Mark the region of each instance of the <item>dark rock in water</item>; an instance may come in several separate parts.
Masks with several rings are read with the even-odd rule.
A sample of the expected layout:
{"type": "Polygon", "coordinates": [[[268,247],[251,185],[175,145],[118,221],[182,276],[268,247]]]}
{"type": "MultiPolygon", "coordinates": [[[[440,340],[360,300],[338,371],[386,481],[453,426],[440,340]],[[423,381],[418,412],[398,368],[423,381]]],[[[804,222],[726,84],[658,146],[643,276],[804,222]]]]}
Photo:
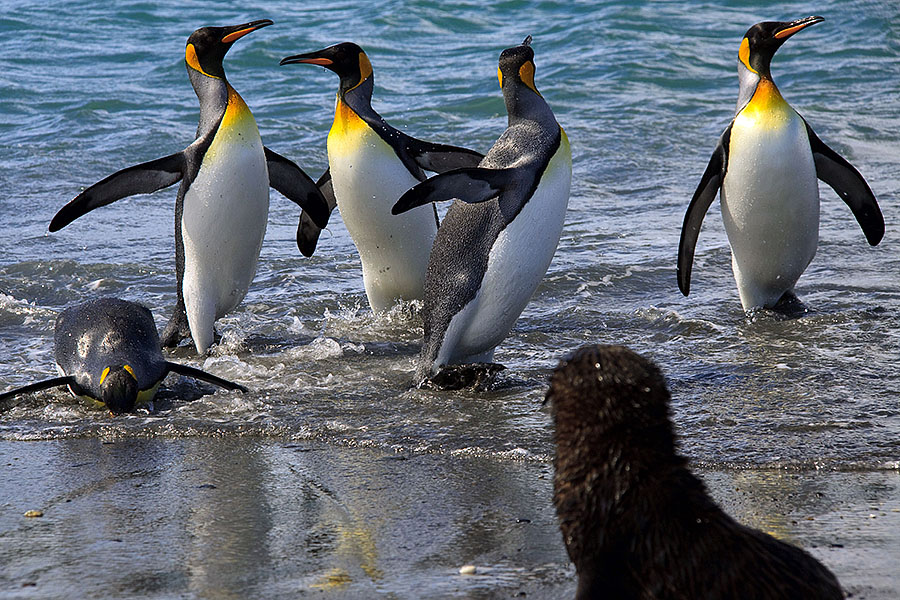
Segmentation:
{"type": "Polygon", "coordinates": [[[498,373],[506,369],[503,365],[495,363],[472,363],[468,364],[445,365],[439,372],[423,382],[420,387],[442,390],[450,390],[471,389],[482,391],[489,389],[494,381],[498,373]]]}
{"type": "Polygon", "coordinates": [[[676,440],[669,416],[669,394],[661,372],[652,362],[621,346],[589,346],[562,361],[553,374],[547,398],[551,402],[556,429],[554,499],[564,540],[579,577],[576,599],[603,598],[634,599],[714,599],[748,598],[766,600],[844,598],[839,584],[831,572],[808,553],[760,531],[739,524],[719,508],[709,496],[703,483],[687,469],[687,460],[676,453],[676,440]]]}

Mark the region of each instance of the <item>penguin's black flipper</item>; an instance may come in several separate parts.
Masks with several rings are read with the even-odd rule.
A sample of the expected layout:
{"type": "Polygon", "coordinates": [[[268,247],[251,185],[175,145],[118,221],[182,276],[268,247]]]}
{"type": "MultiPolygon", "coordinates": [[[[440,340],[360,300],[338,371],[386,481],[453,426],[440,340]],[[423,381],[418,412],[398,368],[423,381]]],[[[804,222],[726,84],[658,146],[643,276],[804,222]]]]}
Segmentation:
{"type": "Polygon", "coordinates": [[[185,365],[169,362],[165,363],[168,372],[173,372],[200,380],[230,390],[238,390],[244,393],[248,392],[247,388],[239,384],[234,383],[199,369],[185,365]]]}
{"type": "Polygon", "coordinates": [[[74,378],[69,376],[62,376],[38,382],[22,387],[11,390],[0,395],[0,403],[15,396],[35,392],[66,385],[77,385],[74,378]]]}
{"type": "Polygon", "coordinates": [[[483,158],[481,153],[465,148],[427,142],[408,136],[405,141],[407,150],[419,166],[424,170],[439,173],[444,173],[452,169],[472,167],[477,167],[483,158]]]}
{"type": "MultiPolygon", "coordinates": [[[[297,242],[298,248],[303,255],[307,257],[311,257],[315,250],[320,233],[322,229],[313,222],[309,215],[304,211],[301,215],[298,226],[297,235],[297,242]]],[[[329,168],[325,171],[316,183],[316,185],[328,205],[329,216],[336,206],[336,202],[329,168]]]]}
{"type": "Polygon", "coordinates": [[[333,211],[336,206],[336,200],[333,187],[333,184],[330,173],[330,168],[327,168],[320,177],[316,183],[316,185],[328,204],[330,211],[333,211]]]}
{"type": "Polygon", "coordinates": [[[875,197],[864,178],[850,163],[820,140],[809,125],[804,119],[815,164],[817,177],[829,185],[850,208],[862,229],[870,245],[875,246],[882,240],[885,230],[884,219],[875,197]]]}
{"type": "Polygon", "coordinates": [[[303,209],[304,214],[308,214],[312,221],[320,228],[324,228],[327,224],[331,212],[326,201],[315,183],[299,166],[268,148],[264,148],[269,176],[270,186],[303,209]]]}
{"type": "Polygon", "coordinates": [[[732,126],[730,124],[720,138],[686,212],[681,233],[678,256],[677,269],[677,276],[679,288],[685,297],[689,294],[692,265],[695,248],[702,222],[709,208],[715,199],[724,179],[727,166],[729,143],[732,126]]]}
{"type": "Polygon", "coordinates": [[[458,199],[468,203],[476,203],[488,201],[499,196],[501,192],[512,184],[520,170],[516,168],[497,169],[477,168],[460,168],[438,175],[416,185],[401,196],[392,208],[392,214],[397,215],[416,207],[430,203],[458,199]]]}
{"type": "Polygon", "coordinates": [[[88,188],[59,210],[49,224],[49,231],[56,232],[78,218],[98,207],[104,206],[122,198],[138,194],[147,194],[169,186],[181,180],[185,166],[184,152],[178,153],[124,169],[113,174],[88,188]]]}

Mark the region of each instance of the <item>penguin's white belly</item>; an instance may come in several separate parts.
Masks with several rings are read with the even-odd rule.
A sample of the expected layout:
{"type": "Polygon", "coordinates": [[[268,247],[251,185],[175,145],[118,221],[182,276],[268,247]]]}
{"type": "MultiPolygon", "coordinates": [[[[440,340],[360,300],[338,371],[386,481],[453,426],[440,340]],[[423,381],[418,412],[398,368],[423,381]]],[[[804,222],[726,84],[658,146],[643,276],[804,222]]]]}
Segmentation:
{"type": "Polygon", "coordinates": [[[365,128],[354,136],[353,143],[335,144],[331,136],[328,143],[329,164],[338,210],[360,254],[365,289],[371,308],[376,312],[388,309],[399,300],[422,299],[429,255],[437,229],[433,207],[429,205],[416,208],[400,215],[391,215],[391,209],[402,194],[418,183],[389,146],[371,129],[365,128]]]}
{"type": "Polygon", "coordinates": [[[789,118],[770,120],[764,124],[737,116],[732,127],[726,176],[722,187],[721,208],[725,227],[732,250],[732,266],[744,310],[761,307],[772,308],[786,292],[792,290],[797,280],[814,257],[818,243],[819,201],[815,167],[805,126],[801,118],[792,111],[789,118]]]}
{"type": "Polygon", "coordinates": [[[198,174],[185,195],[181,227],[184,246],[184,273],[182,290],[191,334],[199,352],[205,351],[212,342],[214,321],[236,307],[244,297],[253,278],[266,228],[269,202],[268,176],[263,147],[252,115],[227,128],[221,127],[205,156],[198,174]]]}
{"type": "Polygon", "coordinates": [[[541,179],[540,184],[522,210],[498,236],[491,248],[486,271],[475,298],[452,318],[433,367],[434,372],[443,364],[482,362],[492,361],[494,348],[506,337],[537,288],[548,268],[559,242],[569,198],[572,168],[568,142],[564,134],[560,148],[551,160],[541,179]]]}

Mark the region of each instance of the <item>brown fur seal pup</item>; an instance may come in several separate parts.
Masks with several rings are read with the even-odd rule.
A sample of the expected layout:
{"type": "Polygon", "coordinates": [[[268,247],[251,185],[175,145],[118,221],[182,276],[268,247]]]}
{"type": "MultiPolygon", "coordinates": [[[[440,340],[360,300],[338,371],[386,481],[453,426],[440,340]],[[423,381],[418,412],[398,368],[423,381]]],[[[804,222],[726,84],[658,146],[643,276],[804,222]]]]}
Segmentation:
{"type": "Polygon", "coordinates": [[[576,600],[599,598],[634,599],[839,599],[844,597],[838,581],[832,573],[808,553],[760,531],[739,524],[719,508],[709,496],[703,483],[687,469],[687,460],[676,453],[675,437],[668,413],[669,394],[660,370],[651,362],[624,347],[588,345],[561,362],[552,377],[547,399],[551,403],[556,429],[554,500],[566,548],[579,576],[576,600]]]}

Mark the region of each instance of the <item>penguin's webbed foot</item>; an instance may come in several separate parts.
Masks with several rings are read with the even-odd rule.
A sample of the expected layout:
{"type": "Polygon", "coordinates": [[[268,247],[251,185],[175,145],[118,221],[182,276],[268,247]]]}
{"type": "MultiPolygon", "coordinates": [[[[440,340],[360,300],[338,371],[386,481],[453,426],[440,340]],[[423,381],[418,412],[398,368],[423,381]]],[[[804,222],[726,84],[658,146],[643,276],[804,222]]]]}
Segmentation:
{"type": "Polygon", "coordinates": [[[478,391],[485,391],[491,388],[498,373],[506,369],[504,365],[496,363],[471,363],[463,364],[444,365],[436,374],[426,378],[420,383],[418,387],[440,390],[449,390],[472,389],[478,391]]]}
{"type": "Polygon", "coordinates": [[[747,319],[751,322],[756,322],[760,320],[771,320],[780,321],[796,319],[800,318],[809,314],[810,310],[797,296],[791,289],[783,294],[779,300],[770,308],[764,308],[760,307],[751,309],[745,312],[747,319]]]}
{"type": "Polygon", "coordinates": [[[182,340],[191,339],[190,330],[185,313],[182,310],[180,313],[176,312],[172,317],[164,329],[160,337],[161,347],[168,348],[176,348],[182,340]]]}
{"type": "Polygon", "coordinates": [[[804,304],[792,290],[790,290],[784,293],[772,309],[787,316],[801,316],[809,311],[808,307],[804,304]]]}

